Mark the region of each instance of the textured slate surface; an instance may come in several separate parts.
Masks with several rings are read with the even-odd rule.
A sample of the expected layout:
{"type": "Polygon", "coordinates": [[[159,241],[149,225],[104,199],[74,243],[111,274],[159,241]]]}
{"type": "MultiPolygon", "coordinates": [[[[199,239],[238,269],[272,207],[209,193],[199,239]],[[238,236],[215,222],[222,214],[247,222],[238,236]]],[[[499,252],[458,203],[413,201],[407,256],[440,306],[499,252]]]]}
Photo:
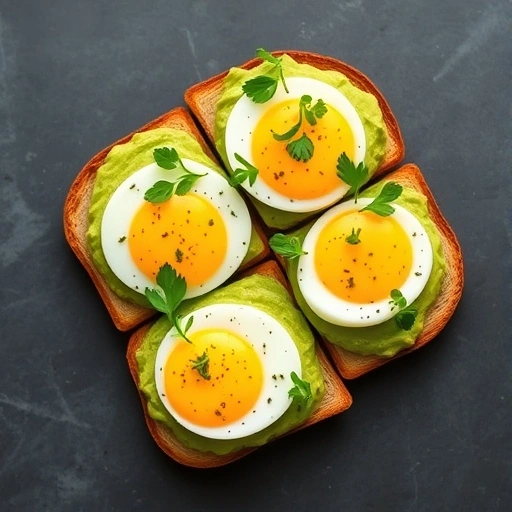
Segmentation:
{"type": "Polygon", "coordinates": [[[17,511],[118,510],[236,510],[455,511],[509,510],[512,497],[512,337],[510,333],[512,266],[511,146],[512,8],[510,0],[433,0],[429,2],[397,0],[258,2],[55,0],[51,2],[0,0],[0,359],[0,509],[17,511]],[[182,102],[185,87],[245,60],[261,45],[270,49],[295,48],[332,55],[361,69],[382,89],[398,118],[406,143],[406,160],[420,166],[444,214],[457,232],[465,254],[466,286],[461,304],[449,325],[428,347],[348,385],[355,405],[346,413],[266,447],[232,466],[206,472],[181,468],[159,451],[147,432],[124,358],[127,336],[115,331],[91,282],[67,246],[62,233],[62,207],[69,186],[84,163],[106,145],[182,102]]]}

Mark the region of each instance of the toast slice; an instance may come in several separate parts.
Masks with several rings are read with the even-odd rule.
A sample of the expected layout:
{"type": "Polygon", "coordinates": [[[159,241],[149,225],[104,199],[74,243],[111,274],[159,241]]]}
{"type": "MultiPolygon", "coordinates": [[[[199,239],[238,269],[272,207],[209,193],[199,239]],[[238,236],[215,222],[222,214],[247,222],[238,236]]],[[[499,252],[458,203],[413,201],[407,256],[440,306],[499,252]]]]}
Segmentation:
{"type": "MultiPolygon", "coordinates": [[[[367,76],[351,66],[336,59],[314,53],[301,51],[275,51],[274,55],[279,56],[285,53],[301,64],[308,64],[318,69],[338,71],[343,74],[358,88],[373,95],[377,100],[382,113],[388,135],[385,156],[380,166],[372,176],[372,179],[397,165],[403,159],[405,151],[404,142],[396,119],[383,95],[367,76]]],[[[215,126],[216,108],[223,89],[223,82],[229,71],[224,72],[192,86],[185,93],[185,101],[204,130],[211,143],[215,145],[214,134],[215,126]]],[[[260,64],[262,59],[254,58],[238,67],[245,69],[251,69],[260,64]]],[[[311,217],[314,213],[309,214],[302,214],[301,220],[311,217]]],[[[253,201],[257,208],[259,202],[253,201]]]]}
{"type": "Polygon", "coordinates": [[[434,338],[444,327],[454,312],[461,298],[464,280],[463,263],[460,245],[452,229],[442,214],[419,168],[413,164],[406,164],[397,170],[387,174],[382,181],[393,181],[422,193],[427,199],[429,214],[439,232],[446,263],[446,271],[439,295],[427,314],[423,330],[412,347],[403,350],[390,358],[357,354],[336,345],[323,338],[323,345],[330,354],[341,375],[346,379],[354,379],[395,359],[418,349],[434,338]]]}
{"type": "MultiPolygon", "coordinates": [[[[195,450],[184,446],[176,438],[171,430],[149,416],[148,411],[146,397],[139,389],[139,378],[136,353],[150,327],[149,325],[145,325],[133,333],[129,341],[127,352],[127,359],[130,372],[139,392],[146,421],[149,431],[160,448],[169,456],[178,462],[191,467],[204,468],[218,467],[234,461],[257,449],[249,448],[225,455],[219,455],[195,450]]],[[[307,426],[344,411],[352,404],[352,398],[348,391],[329,362],[321,347],[317,345],[317,354],[323,373],[325,381],[325,395],[313,413],[304,424],[290,431],[299,430],[307,426]]],[[[274,278],[279,282],[289,291],[289,286],[276,261],[268,261],[245,272],[244,276],[256,273],[274,278]]]]}
{"type": "MultiPolygon", "coordinates": [[[[166,113],[137,130],[129,134],[101,151],[90,160],[82,169],[70,187],[64,206],[64,232],[69,245],[92,279],[116,327],[123,332],[129,330],[156,314],[156,310],[143,307],[132,303],[117,296],[110,288],[107,282],[94,265],[89,250],[86,238],[88,226],[88,213],[97,170],[103,163],[110,150],[116,145],[128,142],[136,132],[142,132],[157,128],[166,127],[178,129],[188,132],[196,138],[207,155],[215,162],[216,160],[187,110],[180,107],[166,113]]],[[[263,250],[251,260],[244,263],[242,268],[247,268],[266,258],[270,252],[266,238],[258,223],[254,221],[255,215],[251,212],[255,229],[264,246],[263,250]]]]}

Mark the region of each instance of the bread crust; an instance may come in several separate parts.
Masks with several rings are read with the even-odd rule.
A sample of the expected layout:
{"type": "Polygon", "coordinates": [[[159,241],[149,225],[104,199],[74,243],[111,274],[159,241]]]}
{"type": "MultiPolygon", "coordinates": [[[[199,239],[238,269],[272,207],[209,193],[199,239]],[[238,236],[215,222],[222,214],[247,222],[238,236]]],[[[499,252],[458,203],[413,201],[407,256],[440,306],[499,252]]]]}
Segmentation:
{"type": "MultiPolygon", "coordinates": [[[[129,341],[126,355],[130,372],[137,388],[141,401],[147,426],[156,443],[167,455],[183,465],[199,468],[209,468],[221,466],[232,462],[255,450],[257,448],[248,448],[224,455],[219,455],[208,452],[203,452],[186,447],[179,442],[171,430],[149,416],[146,397],[139,389],[139,378],[136,354],[151,326],[145,325],[133,333],[129,341]]],[[[331,365],[321,347],[317,344],[316,350],[324,377],[325,385],[325,394],[322,400],[307,421],[298,427],[289,431],[286,435],[334,415],[338,414],[349,408],[352,403],[352,397],[331,365]]],[[[245,272],[244,276],[251,275],[255,273],[272,277],[279,282],[289,290],[289,286],[285,277],[276,262],[271,260],[261,264],[245,272]]]]}
{"type": "Polygon", "coordinates": [[[423,329],[413,346],[397,353],[394,357],[389,358],[356,354],[329,342],[326,338],[322,339],[324,347],[330,354],[340,374],[346,379],[353,379],[363,375],[397,358],[410,353],[422,347],[435,337],[444,327],[453,314],[461,298],[464,281],[464,273],[461,249],[457,239],[452,229],[442,214],[419,168],[413,164],[407,164],[388,174],[381,182],[393,181],[426,195],[429,215],[439,231],[442,246],[446,262],[446,272],[440,293],[427,314],[423,329]]]}
{"type": "MultiPolygon", "coordinates": [[[[353,67],[334,58],[310,52],[290,50],[280,50],[271,53],[277,57],[285,53],[299,63],[308,64],[318,69],[338,71],[345,75],[356,87],[375,96],[379,104],[388,133],[388,138],[385,157],[383,161],[372,177],[378,176],[397,165],[403,159],[405,152],[405,147],[398,123],[388,103],[380,91],[367,76],[353,67]]],[[[223,81],[230,71],[226,71],[188,88],[185,93],[185,101],[206,133],[210,141],[214,146],[214,134],[216,106],[222,93],[223,81]]],[[[254,58],[237,67],[250,70],[262,62],[260,58],[254,58]]]]}
{"type": "MultiPolygon", "coordinates": [[[[205,141],[191,116],[186,109],[179,107],[166,113],[115,142],[98,153],[86,164],[72,183],[65,202],[63,219],[65,236],[71,248],[90,276],[104,303],[116,327],[122,331],[128,331],[156,314],[156,310],[143,307],[132,303],[116,295],[110,288],[106,280],[94,265],[87,243],[86,236],[89,225],[88,220],[88,212],[97,171],[112,148],[117,145],[129,142],[134,134],[157,128],[167,127],[182,130],[194,136],[200,144],[206,155],[216,163],[217,160],[205,141]]],[[[242,269],[247,268],[265,259],[270,253],[266,237],[258,223],[254,219],[254,215],[251,211],[254,226],[264,244],[264,249],[259,255],[243,265],[242,269]]]]}

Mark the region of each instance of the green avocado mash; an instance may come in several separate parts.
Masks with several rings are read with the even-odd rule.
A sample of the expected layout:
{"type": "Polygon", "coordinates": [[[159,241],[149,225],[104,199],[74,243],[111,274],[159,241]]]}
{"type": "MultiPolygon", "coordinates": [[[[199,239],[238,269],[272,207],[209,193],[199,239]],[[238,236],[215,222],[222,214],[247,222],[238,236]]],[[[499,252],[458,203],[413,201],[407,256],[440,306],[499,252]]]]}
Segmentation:
{"type": "MultiPolygon", "coordinates": [[[[200,145],[193,136],[183,131],[169,128],[160,128],[135,134],[129,142],[114,146],[107,156],[103,165],[98,169],[90,204],[89,215],[89,228],[87,234],[87,240],[95,266],[106,279],[110,287],[118,296],[143,306],[150,307],[146,297],[130,288],[117,278],[108,265],[101,246],[101,224],[104,211],[110,198],[119,185],[132,174],[147,165],[154,162],[153,149],[167,145],[176,148],[182,158],[194,160],[207,166],[224,176],[224,171],[209,158],[204,153],[200,145]]],[[[249,261],[259,254],[265,248],[263,243],[253,226],[248,252],[242,263],[249,261]]]]}
{"type": "MultiPolygon", "coordinates": [[[[286,260],[287,273],[293,289],[296,300],[307,318],[320,333],[324,337],[331,342],[349,351],[365,355],[376,355],[384,357],[392,357],[398,352],[413,345],[416,339],[422,330],[426,314],[439,294],[445,272],[446,264],[439,234],[436,227],[429,217],[426,198],[421,194],[413,190],[404,188],[402,194],[395,202],[405,208],[417,217],[426,231],[432,246],[434,259],[431,274],[424,289],[413,304],[419,310],[413,326],[408,332],[399,328],[393,318],[381,324],[368,327],[351,328],[330,324],[316,315],[307,304],[300,291],[297,280],[298,260],[286,260]]],[[[359,197],[377,197],[385,183],[379,183],[362,192],[359,197]]],[[[303,242],[313,222],[293,233],[303,242]]]]}
{"type": "Polygon", "coordinates": [[[305,421],[324,395],[324,385],[322,373],[315,352],[315,342],[306,320],[292,304],[287,291],[273,278],[256,274],[236,282],[222,289],[218,289],[205,296],[189,300],[179,308],[179,313],[185,315],[202,307],[214,304],[246,304],[260,309],[278,320],[288,332],[298,348],[302,369],[302,378],[311,384],[312,397],[305,407],[300,408],[293,402],[287,411],[273,424],[259,432],[241,439],[229,440],[215,440],[203,437],[191,432],[183,427],[169,414],[160,400],[155,386],[154,371],[156,353],[163,338],[171,327],[166,317],[159,319],[151,328],[136,355],[140,379],[139,388],[147,396],[149,416],[164,424],[171,429],[179,440],[188,447],[203,451],[208,451],[218,454],[226,454],[244,447],[260,446],[277,436],[281,435],[305,421]]]}
{"type": "MultiPolygon", "coordinates": [[[[354,86],[346,76],[336,71],[323,71],[306,64],[299,64],[286,54],[282,56],[282,66],[285,77],[293,77],[300,76],[312,78],[322,81],[339,89],[352,104],[358,113],[365,131],[367,147],[364,161],[370,172],[370,177],[377,170],[385,155],[387,139],[387,131],[377,99],[372,95],[361,90],[354,86]]],[[[228,118],[237,101],[243,95],[242,86],[247,80],[268,72],[274,66],[267,61],[250,70],[232,68],[224,81],[222,94],[217,106],[215,122],[215,144],[227,168],[231,171],[226,153],[225,138],[225,132],[228,118]]],[[[287,229],[310,216],[312,212],[306,213],[294,213],[281,211],[271,207],[251,197],[252,201],[266,224],[271,227],[279,229],[287,229]]]]}

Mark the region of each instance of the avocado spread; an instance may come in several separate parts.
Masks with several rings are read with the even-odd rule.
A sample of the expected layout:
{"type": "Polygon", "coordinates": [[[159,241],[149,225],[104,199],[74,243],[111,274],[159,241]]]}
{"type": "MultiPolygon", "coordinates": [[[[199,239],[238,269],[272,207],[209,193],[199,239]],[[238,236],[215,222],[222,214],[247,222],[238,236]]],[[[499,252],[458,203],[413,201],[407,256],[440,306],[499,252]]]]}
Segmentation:
{"type": "Polygon", "coordinates": [[[315,353],[315,341],[306,321],[297,309],[293,306],[286,290],[273,278],[256,274],[234,283],[222,289],[218,289],[205,296],[189,300],[179,308],[179,313],[185,315],[205,306],[216,304],[244,304],[253,306],[274,317],[287,330],[297,347],[300,357],[302,369],[302,379],[311,384],[312,397],[302,409],[294,402],[276,422],[259,432],[243,438],[231,440],[216,440],[203,437],[191,432],[182,426],[169,414],[159,398],[154,379],[156,353],[161,342],[171,326],[166,317],[159,319],[150,329],[136,355],[140,379],[138,388],[146,395],[149,415],[154,419],[164,424],[171,429],[181,443],[191,448],[203,451],[208,451],[218,454],[226,454],[245,447],[259,446],[299,425],[308,418],[324,395],[324,384],[321,369],[315,353]]]}
{"type": "MultiPolygon", "coordinates": [[[[358,113],[364,128],[367,149],[364,161],[369,170],[370,176],[376,171],[385,156],[387,139],[387,131],[377,99],[372,95],[359,89],[353,85],[346,76],[339,72],[330,70],[320,70],[307,64],[299,64],[286,54],[282,58],[282,67],[285,77],[308,77],[322,81],[340,90],[352,104],[358,113]]],[[[236,103],[243,93],[242,86],[246,81],[259,75],[268,73],[273,67],[272,63],[265,62],[250,70],[246,70],[239,68],[232,68],[224,81],[222,94],[217,104],[215,123],[215,144],[227,168],[231,171],[226,153],[225,136],[226,125],[230,114],[236,103]]],[[[281,211],[271,207],[251,197],[251,200],[268,226],[280,229],[287,229],[310,216],[312,213],[294,213],[281,211]]]]}
{"type": "MultiPolygon", "coordinates": [[[[395,202],[409,211],[420,221],[428,236],[433,250],[433,267],[425,288],[412,304],[418,311],[416,319],[411,329],[407,331],[399,328],[393,318],[375,326],[350,328],[331,324],[316,315],[307,304],[300,291],[297,280],[298,260],[286,260],[287,273],[297,301],[305,315],[322,336],[332,343],[340,346],[349,351],[365,355],[376,355],[384,357],[391,357],[401,350],[412,346],[423,329],[426,314],[439,295],[445,271],[446,265],[440,237],[436,227],[429,216],[426,197],[415,191],[404,187],[401,195],[395,202]]],[[[361,193],[359,197],[377,197],[385,183],[381,183],[373,186],[361,193]]],[[[309,224],[293,233],[302,243],[313,223],[309,224]]]]}
{"type": "MultiPolygon", "coordinates": [[[[175,147],[181,158],[190,159],[203,164],[225,177],[224,171],[209,158],[205,154],[196,139],[191,135],[183,131],[169,128],[160,128],[135,134],[129,142],[114,146],[107,156],[103,165],[98,169],[90,204],[89,213],[89,228],[87,232],[87,238],[92,258],[96,267],[105,278],[111,289],[119,296],[140,305],[150,307],[149,303],[144,295],[133,290],[120,281],[110,268],[105,258],[101,245],[101,226],[103,214],[110,198],[116,189],[132,174],[144,167],[154,162],[153,153],[154,148],[165,146],[175,147]]],[[[264,248],[263,242],[253,227],[248,251],[242,263],[249,261],[259,254],[264,248]]]]}

